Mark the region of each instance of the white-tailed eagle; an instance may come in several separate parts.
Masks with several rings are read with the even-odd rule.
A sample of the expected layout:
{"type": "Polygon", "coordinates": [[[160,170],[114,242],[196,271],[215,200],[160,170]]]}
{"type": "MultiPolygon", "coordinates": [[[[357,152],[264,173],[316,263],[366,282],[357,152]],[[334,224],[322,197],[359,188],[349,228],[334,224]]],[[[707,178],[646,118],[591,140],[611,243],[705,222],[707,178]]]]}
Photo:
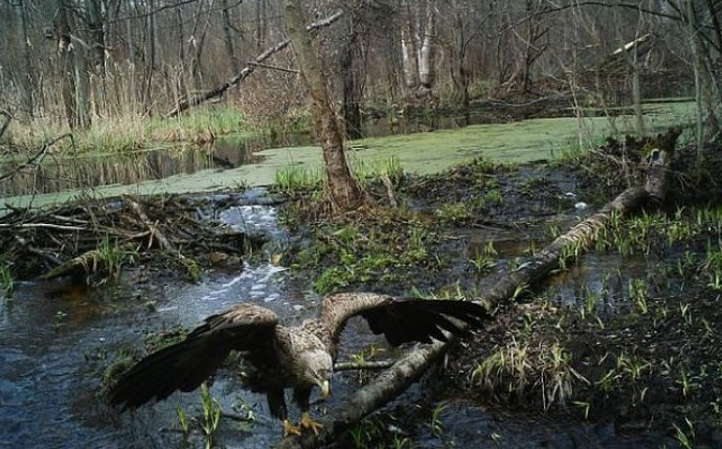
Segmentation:
{"type": "Polygon", "coordinates": [[[313,420],[310,414],[310,395],[313,387],[318,386],[325,399],[329,394],[331,378],[340,335],[348,319],[361,314],[375,334],[384,334],[389,343],[395,346],[409,342],[431,343],[433,339],[447,341],[448,335],[462,335],[467,327],[479,327],[487,314],[486,309],[479,304],[457,300],[403,299],[371,293],[350,293],[328,296],[322,301],[316,318],[304,321],[300,326],[288,327],[279,324],[278,316],[270,310],[253,304],[240,304],[222,313],[210,316],[183,340],[147,356],[126,372],[110,390],[110,402],[124,408],[136,408],[153,399],[162,400],[177,390],[187,392],[197,388],[220,367],[231,351],[240,351],[246,374],[243,380],[244,386],[251,391],[266,394],[272,415],[283,421],[285,435],[292,433],[300,435],[303,428],[317,432],[321,425],[313,420]],[[302,410],[300,425],[295,427],[289,420],[284,395],[285,388],[292,388],[294,400],[302,410]]]}

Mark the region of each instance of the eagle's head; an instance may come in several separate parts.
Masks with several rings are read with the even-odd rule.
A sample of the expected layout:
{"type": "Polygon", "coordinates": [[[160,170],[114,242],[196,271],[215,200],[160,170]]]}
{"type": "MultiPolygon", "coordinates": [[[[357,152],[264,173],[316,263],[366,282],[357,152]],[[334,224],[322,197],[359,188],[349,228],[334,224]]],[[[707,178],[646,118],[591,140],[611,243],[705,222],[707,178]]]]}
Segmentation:
{"type": "Polygon", "coordinates": [[[310,384],[318,386],[321,390],[323,398],[326,399],[330,394],[330,381],[333,371],[333,361],[331,355],[326,351],[319,349],[303,352],[302,358],[304,366],[303,373],[304,380],[310,384]]]}

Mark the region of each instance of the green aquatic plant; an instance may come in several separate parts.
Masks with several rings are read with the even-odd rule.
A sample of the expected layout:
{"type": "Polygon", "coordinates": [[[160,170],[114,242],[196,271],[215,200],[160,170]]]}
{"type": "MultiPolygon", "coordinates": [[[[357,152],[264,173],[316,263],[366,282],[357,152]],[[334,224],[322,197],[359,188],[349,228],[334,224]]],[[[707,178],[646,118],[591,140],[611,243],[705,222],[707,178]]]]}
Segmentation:
{"type": "Polygon", "coordinates": [[[638,310],[643,314],[648,314],[648,285],[644,279],[634,278],[636,279],[629,279],[628,285],[629,295],[632,302],[636,305],[638,310]]]}
{"type": "Polygon", "coordinates": [[[429,427],[432,434],[437,437],[441,436],[443,432],[443,422],[441,418],[441,414],[451,405],[447,402],[442,402],[436,406],[432,412],[431,423],[430,421],[429,427]]]}
{"type": "Polygon", "coordinates": [[[470,260],[475,269],[476,273],[480,275],[488,272],[496,266],[496,257],[498,253],[495,248],[493,241],[488,241],[482,250],[475,253],[475,257],[470,260]]]}
{"type": "Polygon", "coordinates": [[[176,412],[182,432],[186,435],[190,432],[190,424],[187,418],[185,411],[182,406],[178,405],[176,409],[176,412]]]}
{"type": "Polygon", "coordinates": [[[548,409],[553,403],[565,404],[573,395],[575,381],[589,382],[572,367],[572,360],[571,353],[564,349],[558,342],[532,347],[526,343],[520,343],[515,337],[512,340],[493,352],[476,367],[472,373],[472,380],[475,384],[493,392],[513,394],[521,399],[537,392],[541,398],[543,408],[548,409]]]}
{"type": "Polygon", "coordinates": [[[299,165],[293,165],[275,171],[274,188],[286,195],[293,196],[310,191],[318,187],[323,180],[323,176],[320,171],[312,169],[299,165]]]}
{"type": "Polygon", "coordinates": [[[118,279],[121,273],[125,261],[129,259],[133,260],[138,253],[130,250],[126,247],[120,246],[116,241],[112,241],[107,234],[100,242],[97,248],[96,258],[94,260],[94,266],[92,271],[97,271],[98,264],[104,267],[107,277],[104,279],[118,279]]]}

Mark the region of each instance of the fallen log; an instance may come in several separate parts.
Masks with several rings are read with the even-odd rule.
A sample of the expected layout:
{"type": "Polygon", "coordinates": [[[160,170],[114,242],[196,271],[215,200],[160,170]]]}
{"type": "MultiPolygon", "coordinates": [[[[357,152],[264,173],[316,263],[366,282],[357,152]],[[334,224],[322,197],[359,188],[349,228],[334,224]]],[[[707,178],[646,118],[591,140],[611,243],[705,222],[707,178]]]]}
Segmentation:
{"type": "MultiPolygon", "coordinates": [[[[276,53],[286,48],[291,43],[290,39],[285,39],[265,51],[259,55],[236,75],[230,79],[216,86],[212,89],[200,95],[184,99],[178,102],[175,108],[165,115],[166,118],[178,116],[187,109],[201,104],[211,99],[222,96],[231,87],[236,86],[242,81],[253,73],[257,67],[265,67],[262,63],[276,53]]],[[[338,10],[337,12],[325,18],[311,24],[305,28],[309,31],[315,30],[330,25],[343,15],[343,10],[338,10]]]]}

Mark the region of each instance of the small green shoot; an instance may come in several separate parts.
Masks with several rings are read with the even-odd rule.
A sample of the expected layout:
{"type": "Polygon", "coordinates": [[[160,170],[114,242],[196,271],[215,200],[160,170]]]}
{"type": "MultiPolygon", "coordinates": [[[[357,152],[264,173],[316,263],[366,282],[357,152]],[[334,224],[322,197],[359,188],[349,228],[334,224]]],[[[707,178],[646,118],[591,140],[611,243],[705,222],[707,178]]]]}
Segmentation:
{"type": "Polygon", "coordinates": [[[219,424],[221,415],[221,408],[220,404],[210,393],[208,385],[204,382],[201,386],[201,393],[203,408],[203,418],[201,426],[206,439],[206,449],[210,449],[213,445],[213,438],[219,424]]]}

